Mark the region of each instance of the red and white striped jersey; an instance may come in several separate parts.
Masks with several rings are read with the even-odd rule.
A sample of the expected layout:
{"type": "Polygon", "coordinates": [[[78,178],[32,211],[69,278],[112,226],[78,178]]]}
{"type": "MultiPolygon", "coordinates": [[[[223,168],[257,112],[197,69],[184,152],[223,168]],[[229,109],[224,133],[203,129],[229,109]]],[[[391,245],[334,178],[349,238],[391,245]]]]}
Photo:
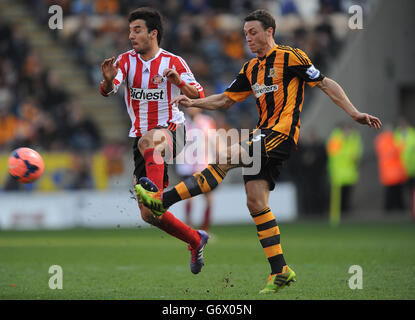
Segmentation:
{"type": "Polygon", "coordinates": [[[131,119],[132,125],[129,134],[130,137],[139,137],[143,135],[148,131],[157,126],[166,126],[170,123],[181,124],[185,121],[184,114],[177,107],[171,104],[171,100],[180,94],[180,89],[176,86],[167,81],[167,78],[163,76],[164,70],[168,68],[175,69],[178,73],[183,81],[197,88],[200,97],[204,97],[204,92],[202,87],[195,79],[190,69],[184,60],[180,57],[160,48],[153,59],[146,61],[142,60],[141,56],[133,50],[128,51],[120,55],[116,60],[120,62],[118,72],[114,80],[114,90],[110,93],[116,93],[123,82],[125,85],[125,91],[124,98],[128,113],[131,119]]]}

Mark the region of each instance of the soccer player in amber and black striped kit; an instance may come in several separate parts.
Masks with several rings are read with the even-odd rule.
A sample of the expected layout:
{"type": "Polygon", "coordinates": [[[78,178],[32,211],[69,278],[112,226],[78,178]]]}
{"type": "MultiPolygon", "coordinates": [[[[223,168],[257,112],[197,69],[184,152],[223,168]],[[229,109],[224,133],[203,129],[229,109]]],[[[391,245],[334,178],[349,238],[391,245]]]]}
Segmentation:
{"type": "Polygon", "coordinates": [[[228,147],[228,164],[211,164],[204,170],[195,174],[177,185],[171,190],[163,193],[148,191],[148,184],[137,185],[136,189],[144,205],[152,209],[155,214],[161,214],[174,203],[209,191],[217,186],[224,178],[228,170],[243,164],[231,164],[230,160],[251,149],[252,144],[261,143],[261,171],[255,175],[243,175],[247,197],[247,206],[256,225],[259,239],[271,268],[271,273],[264,289],[259,293],[268,293],[275,292],[295,281],[296,274],[287,264],[284,258],[280,240],[280,231],[273,214],[268,205],[269,194],[274,188],[281,164],[288,159],[291,151],[298,144],[300,124],[300,113],[302,109],[305,84],[319,88],[358,123],[377,129],[381,127],[381,121],[376,117],[357,111],[337,82],[322,75],[303,51],[274,43],[275,20],[266,10],[257,10],[245,17],[244,32],[249,48],[257,56],[245,63],[240,72],[224,93],[194,100],[182,95],[173,100],[185,107],[196,107],[209,110],[231,107],[235,102],[241,102],[251,94],[255,96],[259,118],[256,129],[251,133],[249,140],[240,142],[241,148],[228,147]]]}

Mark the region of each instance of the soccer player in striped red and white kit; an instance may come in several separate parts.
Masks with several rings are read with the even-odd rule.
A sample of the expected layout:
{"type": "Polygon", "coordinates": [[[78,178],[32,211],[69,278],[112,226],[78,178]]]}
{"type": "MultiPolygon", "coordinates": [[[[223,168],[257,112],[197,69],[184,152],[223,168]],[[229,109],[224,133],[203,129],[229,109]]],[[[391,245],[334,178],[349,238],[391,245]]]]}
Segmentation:
{"type": "MultiPolygon", "coordinates": [[[[195,79],[189,67],[182,58],[159,47],[163,31],[161,16],[156,10],[146,7],[142,7],[131,12],[128,18],[129,24],[129,36],[133,49],[122,54],[116,58],[106,59],[101,65],[103,78],[100,87],[101,94],[107,96],[117,92],[121,84],[125,82],[125,102],[132,125],[128,136],[135,137],[134,147],[134,184],[142,177],[147,177],[153,181],[160,190],[168,186],[167,165],[164,161],[163,156],[173,157],[180,152],[185,143],[184,124],[184,114],[170,101],[181,93],[190,98],[204,98],[204,92],[201,86],[195,79]]],[[[191,253],[191,272],[199,273],[203,265],[203,249],[207,242],[208,238],[207,232],[194,230],[176,218],[169,212],[159,217],[154,215],[151,211],[139,202],[139,206],[143,220],[161,229],[175,237],[189,244],[189,249],[191,253]]]]}

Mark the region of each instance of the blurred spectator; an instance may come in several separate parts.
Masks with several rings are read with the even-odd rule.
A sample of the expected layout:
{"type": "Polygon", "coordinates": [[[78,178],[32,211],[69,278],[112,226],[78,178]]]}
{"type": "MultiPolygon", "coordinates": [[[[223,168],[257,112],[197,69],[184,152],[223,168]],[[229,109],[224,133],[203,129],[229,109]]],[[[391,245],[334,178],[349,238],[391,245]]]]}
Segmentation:
{"type": "MultiPolygon", "coordinates": [[[[68,13],[71,9],[71,4],[73,0],[44,0],[44,1],[47,6],[48,7],[54,5],[59,5],[61,8],[62,6],[63,12],[64,14],[68,13]]],[[[92,0],[81,0],[81,2],[94,1],[92,0]]]]}
{"type": "Polygon", "coordinates": [[[91,77],[92,71],[92,67],[89,62],[87,58],[87,51],[90,44],[95,38],[95,32],[90,25],[87,14],[83,14],[79,16],[79,27],[69,40],[69,41],[75,48],[75,53],[77,58],[77,62],[84,66],[87,71],[88,79],[92,85],[93,80],[91,77]]]}
{"type": "Polygon", "coordinates": [[[10,44],[9,53],[11,53],[14,55],[10,56],[16,67],[22,64],[25,59],[28,52],[29,47],[28,43],[28,39],[25,37],[22,26],[17,26],[12,29],[12,38],[10,44]]]}
{"type": "Polygon", "coordinates": [[[109,141],[103,148],[103,153],[106,158],[107,162],[107,174],[110,176],[115,176],[122,175],[125,169],[124,162],[124,155],[126,151],[126,147],[125,144],[117,141],[109,141]]]}
{"type": "Polygon", "coordinates": [[[73,0],[72,5],[72,13],[77,14],[81,14],[92,15],[94,12],[95,14],[95,5],[93,0],[73,0]]]}
{"type": "Polygon", "coordinates": [[[294,0],[283,0],[281,1],[280,2],[280,9],[281,15],[298,14],[300,14],[299,13],[298,9],[294,0]]]}
{"type": "Polygon", "coordinates": [[[10,51],[12,51],[11,47],[12,45],[12,30],[10,26],[8,24],[1,20],[1,16],[0,18],[0,57],[7,57],[10,51]]]}
{"type": "Polygon", "coordinates": [[[26,98],[18,107],[18,115],[19,121],[16,123],[18,124],[15,132],[15,136],[13,142],[11,146],[14,149],[20,146],[32,146],[36,138],[37,127],[39,119],[39,110],[34,99],[26,98]]]}
{"type": "Polygon", "coordinates": [[[29,96],[39,98],[40,94],[41,96],[45,90],[44,89],[46,74],[46,70],[41,62],[38,53],[30,49],[25,59],[18,67],[20,75],[19,84],[18,88],[21,97],[29,96]]]}
{"type": "Polygon", "coordinates": [[[63,136],[67,137],[66,141],[67,143],[67,147],[77,150],[82,150],[95,151],[101,147],[101,136],[97,127],[90,117],[87,116],[84,112],[79,106],[76,101],[72,101],[71,103],[66,106],[67,112],[69,116],[66,126],[63,130],[64,131],[63,136]]]}
{"type": "Polygon", "coordinates": [[[402,158],[404,166],[408,175],[411,179],[415,179],[415,128],[409,125],[408,121],[404,118],[401,118],[397,127],[394,134],[395,139],[397,143],[402,149],[402,158]]]}
{"type": "Polygon", "coordinates": [[[402,159],[404,166],[409,178],[408,183],[410,191],[411,207],[412,216],[415,217],[415,128],[409,125],[408,121],[405,118],[401,117],[398,125],[395,131],[394,137],[397,143],[402,150],[402,159]]]}
{"type": "Polygon", "coordinates": [[[318,140],[314,132],[312,132],[308,135],[303,137],[298,150],[293,155],[288,169],[290,174],[293,178],[298,191],[299,209],[301,213],[321,216],[327,212],[329,195],[328,191],[327,164],[327,158],[326,149],[324,143],[318,140]]]}
{"type": "Polygon", "coordinates": [[[119,12],[120,6],[118,0],[96,0],[95,2],[96,8],[96,12],[99,14],[116,14],[119,12]]]}
{"type": "Polygon", "coordinates": [[[36,141],[42,149],[50,151],[55,151],[64,150],[66,146],[64,142],[64,138],[59,130],[57,123],[50,114],[43,112],[40,116],[40,125],[37,133],[37,137],[36,141]]]}
{"type": "Polygon", "coordinates": [[[10,113],[6,104],[0,104],[0,150],[2,147],[6,147],[15,139],[18,123],[18,118],[14,115],[10,113]]]}
{"type": "Polygon", "coordinates": [[[243,60],[245,56],[244,44],[244,40],[241,34],[241,32],[234,31],[230,31],[225,34],[223,39],[224,51],[227,56],[232,59],[237,60],[243,60]]]}
{"type": "Polygon", "coordinates": [[[69,187],[71,189],[87,189],[94,188],[94,183],[91,172],[92,172],[91,163],[92,159],[91,158],[91,154],[88,152],[75,152],[72,154],[73,158],[71,181],[69,187]]]}
{"type": "Polygon", "coordinates": [[[19,106],[18,115],[16,115],[10,112],[10,108],[6,105],[0,106],[0,150],[4,149],[14,149],[21,145],[30,146],[35,137],[36,129],[35,123],[38,119],[38,109],[34,106],[30,100],[27,100],[19,106]]]}
{"type": "Polygon", "coordinates": [[[359,132],[348,124],[345,124],[333,130],[328,139],[327,143],[328,165],[328,169],[331,186],[331,208],[337,207],[335,195],[340,191],[340,207],[341,213],[348,213],[351,209],[351,201],[352,191],[359,178],[359,166],[363,150],[363,146],[359,132]]]}
{"type": "Polygon", "coordinates": [[[408,178],[402,159],[402,145],[399,145],[395,139],[391,125],[385,124],[382,132],[375,138],[375,148],[378,159],[379,179],[385,189],[384,204],[384,209],[388,212],[394,210],[404,210],[404,199],[403,197],[404,185],[408,178]]]}
{"type": "Polygon", "coordinates": [[[59,109],[63,107],[69,100],[69,95],[67,91],[63,88],[62,82],[58,75],[54,71],[50,71],[45,74],[44,80],[43,91],[39,98],[42,109],[55,114],[59,114],[59,109]]]}
{"type": "MultiPolygon", "coordinates": [[[[192,159],[184,158],[184,163],[176,164],[176,171],[180,176],[182,180],[190,176],[194,173],[202,170],[207,167],[210,159],[215,159],[215,155],[218,153],[217,145],[210,145],[209,134],[209,130],[214,130],[216,127],[215,120],[211,117],[202,113],[202,109],[194,108],[187,108],[185,111],[187,120],[185,125],[187,132],[198,136],[192,136],[193,141],[184,146],[183,155],[189,156],[188,150],[195,150],[195,143],[197,143],[198,149],[193,153],[191,155],[198,158],[192,159]]],[[[203,221],[200,229],[207,231],[209,230],[211,224],[211,220],[213,201],[213,196],[211,192],[203,194],[205,202],[203,221]]],[[[191,219],[194,207],[194,201],[191,199],[187,199],[185,205],[185,223],[189,226],[193,224],[191,219]]]]}
{"type": "Polygon", "coordinates": [[[320,11],[323,13],[328,14],[332,13],[341,12],[342,10],[341,4],[341,0],[320,0],[320,11]]]}
{"type": "Polygon", "coordinates": [[[200,14],[202,13],[209,8],[208,2],[210,2],[207,0],[184,0],[184,2],[183,9],[188,12],[192,14],[200,14]]]}

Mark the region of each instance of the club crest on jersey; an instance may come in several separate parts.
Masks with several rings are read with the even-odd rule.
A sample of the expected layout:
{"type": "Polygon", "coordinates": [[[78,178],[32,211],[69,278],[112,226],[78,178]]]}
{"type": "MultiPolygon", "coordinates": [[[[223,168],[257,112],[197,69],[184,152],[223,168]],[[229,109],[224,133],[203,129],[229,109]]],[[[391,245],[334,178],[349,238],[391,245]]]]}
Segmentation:
{"type": "Polygon", "coordinates": [[[269,73],[268,77],[273,78],[273,77],[277,77],[277,68],[271,68],[269,72],[269,73]]]}
{"type": "Polygon", "coordinates": [[[164,82],[164,78],[159,74],[158,74],[154,76],[151,80],[152,83],[158,85],[164,82]]]}

